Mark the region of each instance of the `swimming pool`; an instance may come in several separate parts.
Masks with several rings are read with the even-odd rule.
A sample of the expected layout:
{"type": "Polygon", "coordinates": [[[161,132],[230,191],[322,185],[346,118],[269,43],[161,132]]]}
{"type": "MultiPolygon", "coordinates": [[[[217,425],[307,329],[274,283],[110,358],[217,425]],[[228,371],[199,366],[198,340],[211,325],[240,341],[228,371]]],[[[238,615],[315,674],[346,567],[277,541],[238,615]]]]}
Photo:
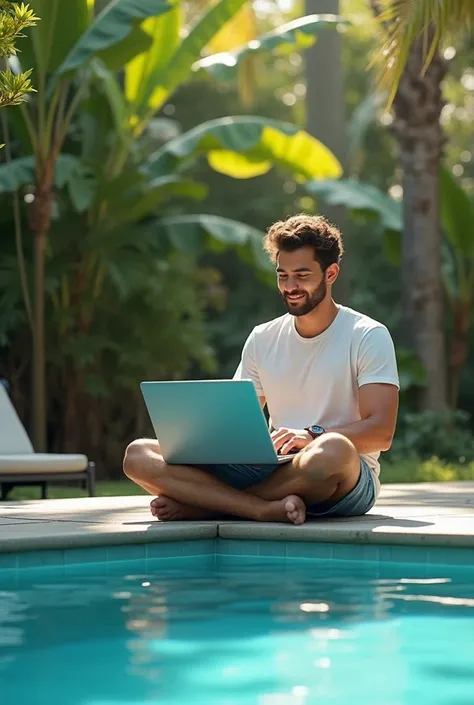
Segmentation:
{"type": "MultiPolygon", "coordinates": [[[[449,551],[380,547],[379,560],[366,560],[363,547],[296,544],[292,551],[311,558],[268,555],[289,553],[282,544],[269,542],[262,549],[257,542],[220,541],[197,541],[179,557],[150,556],[127,561],[135,547],[114,550],[104,562],[99,549],[81,551],[81,560],[68,560],[64,551],[61,566],[54,565],[54,552],[31,554],[35,569],[0,570],[0,691],[2,705],[283,705],[329,704],[334,705],[471,705],[474,700],[474,567],[451,564],[449,551]]],[[[469,556],[472,564],[472,551],[455,554],[469,556]]],[[[172,556],[173,546],[162,554],[172,556]]]]}

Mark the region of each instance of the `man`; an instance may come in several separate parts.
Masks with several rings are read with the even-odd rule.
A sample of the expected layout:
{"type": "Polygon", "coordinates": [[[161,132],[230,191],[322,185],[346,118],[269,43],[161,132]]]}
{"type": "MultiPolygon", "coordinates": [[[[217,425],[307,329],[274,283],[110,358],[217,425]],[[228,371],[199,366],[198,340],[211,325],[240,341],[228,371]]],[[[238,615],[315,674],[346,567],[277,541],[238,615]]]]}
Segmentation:
{"type": "Polygon", "coordinates": [[[288,311],[285,315],[256,327],[247,339],[235,378],[253,380],[262,407],[267,406],[270,415],[273,441],[278,454],[298,451],[291,462],[268,469],[237,465],[202,468],[166,464],[161,456],[158,441],[138,439],[127,447],[124,462],[125,475],[158,497],[151,502],[152,514],[162,520],[206,518],[218,512],[263,521],[286,521],[302,524],[307,516],[346,517],[365,514],[374,504],[379,491],[379,455],[390,448],[396,424],[399,386],[394,346],[386,327],[362,314],[334,302],[330,291],[338,276],[343,247],[340,231],[321,217],[299,215],[273,225],[265,236],[264,245],[276,267],[279,291],[288,311]]]}

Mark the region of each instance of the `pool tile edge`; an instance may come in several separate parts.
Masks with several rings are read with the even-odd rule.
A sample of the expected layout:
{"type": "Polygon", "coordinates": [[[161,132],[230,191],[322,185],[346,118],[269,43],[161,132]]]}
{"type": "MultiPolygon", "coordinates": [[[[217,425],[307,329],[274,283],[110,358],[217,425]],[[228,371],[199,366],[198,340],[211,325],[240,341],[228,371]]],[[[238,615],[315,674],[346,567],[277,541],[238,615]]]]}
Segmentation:
{"type": "Polygon", "coordinates": [[[412,531],[408,532],[384,530],[380,527],[354,528],[353,524],[342,525],[338,522],[333,525],[321,522],[316,524],[308,523],[301,526],[295,526],[283,524],[274,524],[243,522],[229,522],[218,524],[218,535],[220,539],[233,540],[303,542],[343,544],[390,545],[403,546],[448,547],[474,548],[474,534],[433,532],[412,531]]]}
{"type": "Polygon", "coordinates": [[[78,526],[71,529],[70,524],[67,530],[64,523],[55,522],[45,523],[42,532],[17,536],[2,537],[0,544],[0,554],[16,553],[36,550],[102,547],[124,545],[188,541],[206,539],[215,539],[218,535],[218,526],[216,522],[183,522],[172,524],[153,524],[146,530],[142,529],[138,530],[128,529],[124,531],[122,527],[108,527],[104,531],[104,525],[99,525],[101,530],[95,531],[78,526]]]}

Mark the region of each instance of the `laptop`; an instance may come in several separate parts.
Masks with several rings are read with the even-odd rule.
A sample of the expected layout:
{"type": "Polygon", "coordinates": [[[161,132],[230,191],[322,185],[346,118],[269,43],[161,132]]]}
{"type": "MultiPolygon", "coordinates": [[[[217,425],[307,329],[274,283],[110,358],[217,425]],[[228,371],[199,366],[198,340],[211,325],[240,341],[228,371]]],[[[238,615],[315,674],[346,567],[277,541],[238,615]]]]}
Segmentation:
{"type": "Polygon", "coordinates": [[[149,415],[165,461],[171,464],[202,465],[230,464],[273,465],[290,461],[295,455],[277,455],[271,439],[270,432],[253,383],[249,380],[213,380],[209,381],[143,381],[140,386],[149,415]]]}

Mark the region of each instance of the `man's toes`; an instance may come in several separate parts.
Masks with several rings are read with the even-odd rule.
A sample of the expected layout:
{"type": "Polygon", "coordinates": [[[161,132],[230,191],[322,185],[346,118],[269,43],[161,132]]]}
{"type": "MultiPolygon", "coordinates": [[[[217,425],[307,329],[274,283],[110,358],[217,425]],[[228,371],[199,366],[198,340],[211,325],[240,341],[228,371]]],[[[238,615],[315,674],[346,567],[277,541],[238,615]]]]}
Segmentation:
{"type": "Polygon", "coordinates": [[[305,523],[306,513],[306,508],[304,503],[300,498],[296,496],[288,497],[284,505],[288,520],[292,523],[299,525],[305,523]]]}

